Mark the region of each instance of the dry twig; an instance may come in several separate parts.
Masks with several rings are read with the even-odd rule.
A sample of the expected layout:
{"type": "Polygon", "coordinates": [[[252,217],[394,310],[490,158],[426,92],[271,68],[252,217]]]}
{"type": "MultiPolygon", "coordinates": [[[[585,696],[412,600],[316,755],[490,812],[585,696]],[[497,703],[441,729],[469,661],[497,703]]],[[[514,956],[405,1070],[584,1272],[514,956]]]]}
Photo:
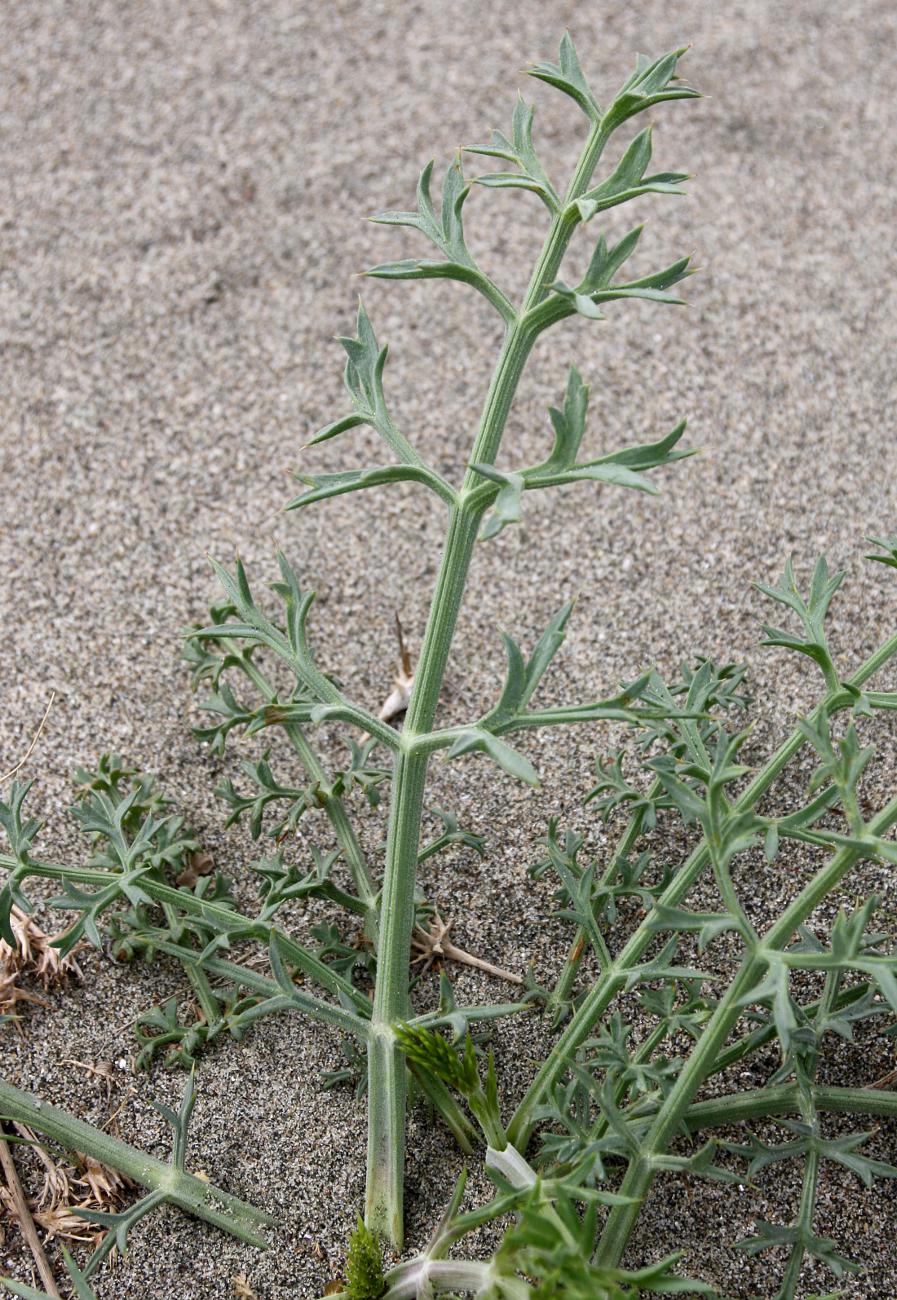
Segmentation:
{"type": "Polygon", "coordinates": [[[18,1175],[6,1137],[5,1128],[0,1124],[0,1165],[6,1185],[0,1194],[9,1213],[18,1221],[24,1238],[34,1259],[39,1275],[48,1295],[59,1300],[60,1296],[53,1274],[37,1233],[36,1227],[18,1175]]]}
{"type": "Polygon", "coordinates": [[[47,720],[55,698],[55,691],[52,691],[43,716],[33,737],[23,757],[10,769],[0,776],[0,784],[14,776],[26,763],[34,751],[47,720]]]}
{"type": "Polygon", "coordinates": [[[413,964],[423,963],[425,971],[437,959],[449,960],[472,967],[492,976],[520,986],[524,983],[523,978],[516,974],[466,952],[452,943],[447,937],[453,921],[443,922],[438,913],[434,914],[429,930],[425,930],[420,926],[416,926],[412,938],[412,947],[418,955],[413,959],[413,964]]]}

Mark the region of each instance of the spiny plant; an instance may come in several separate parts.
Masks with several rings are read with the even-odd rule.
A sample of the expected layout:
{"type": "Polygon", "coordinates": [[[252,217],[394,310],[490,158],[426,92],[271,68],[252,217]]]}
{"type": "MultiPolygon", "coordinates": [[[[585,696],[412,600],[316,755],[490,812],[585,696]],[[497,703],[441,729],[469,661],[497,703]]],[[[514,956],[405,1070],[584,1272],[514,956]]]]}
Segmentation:
{"type": "MultiPolygon", "coordinates": [[[[312,446],[366,424],[379,435],[391,455],[375,468],[299,476],[305,488],[289,509],[407,479],[433,492],[447,512],[445,546],[403,725],[360,704],[315,662],[307,627],[313,598],[281,555],[276,614],[255,597],[243,565],[216,566],[225,597],[190,634],[186,653],[195,686],[209,686],[199,736],[220,754],[233,734],[281,733],[294,770],[270,747],[218,790],[233,821],[273,840],[273,852],[251,865],[259,884],[256,910],[242,908],[149,778],[107,755],[95,773],[82,772],[75,815],[94,848],[87,867],[43,862],[32,851],[39,824],[22,810],[28,786],[17,782],[0,813],[11,847],[0,905],[0,933],[8,932],[11,907],[30,910],[23,884],[35,876],[63,883],[58,905],[76,917],[56,943],[62,952],[107,938],[119,957],[174,957],[185,969],[198,1015],[171,998],[139,1023],[140,1061],[187,1065],[215,1038],[241,1035],[261,1016],[296,1010],[342,1030],[347,1064],[327,1081],[354,1080],[368,1097],[366,1218],[353,1233],[346,1270],[350,1300],[465,1293],[516,1300],[531,1294],[621,1300],[647,1293],[712,1293],[708,1284],[679,1276],[676,1256],[629,1269],[623,1261],[640,1209],[659,1172],[744,1182],[778,1160],[803,1160],[801,1207],[790,1226],[762,1222],[743,1250],[786,1249],[779,1300],[793,1300],[808,1254],[840,1275],[857,1267],[814,1229],[820,1165],[832,1160],[867,1183],[897,1170],[861,1151],[870,1134],[827,1135],[827,1112],[897,1116],[897,1093],[884,1087],[838,1088],[819,1081],[825,1037],[850,1038],[865,1021],[892,1029],[897,1005],[897,960],[886,932],[870,928],[880,902],[870,897],[832,915],[835,894],[859,861],[896,862],[897,799],[870,813],[862,784],[874,753],[860,738],[879,711],[897,708],[897,694],[866,685],[897,652],[897,635],[845,677],[827,643],[826,612],[843,578],[818,561],[805,597],[791,569],[764,593],[789,611],[799,630],[766,627],[766,644],[807,656],[823,674],[821,700],[765,764],[748,765],[749,731],[732,729],[729,718],[748,706],[741,667],[697,659],[671,684],[650,669],[601,699],[547,708],[532,701],[563,641],[573,606],[563,605],[528,654],[505,635],[506,677],[497,702],[465,725],[438,726],[437,708],[474,548],[521,519],[525,493],[581,481],[654,493],[650,472],[684,458],[682,421],[660,440],[596,456],[582,455],[590,390],[572,366],[544,460],[509,470],[497,466],[508,411],[535,340],[568,316],[601,320],[603,304],[630,298],[676,306],[673,288],[691,272],[687,257],[653,273],[623,278],[643,227],[612,241],[602,232],[575,288],[558,277],[574,232],[609,209],[648,194],[680,194],[685,174],[650,173],[651,127],[636,133],[601,180],[594,178],[605,149],[622,124],[664,102],[698,98],[677,74],[682,51],[645,59],[602,108],[566,35],[557,62],[536,64],[531,74],[568,95],[586,117],[587,137],[566,189],[556,189],[532,142],[533,110],[519,99],[510,130],[466,151],[504,164],[473,183],[535,192],[548,210],[548,230],[525,291],[516,301],[483,272],[466,245],[462,215],[469,189],[459,157],[445,169],[441,205],[432,200],[433,164],[422,171],[415,210],[380,213],[377,222],[412,228],[435,244],[439,257],[381,263],[367,274],[380,279],[453,278],[479,291],[503,319],[505,335],[459,484],[430,467],[395,424],[384,394],[386,353],[361,307],[355,337],[343,339],[350,412],[323,427],[312,446]],[[586,805],[621,832],[611,855],[585,863],[583,836],[551,823],[532,875],[555,875],[559,917],[575,927],[567,959],[551,988],[530,981],[518,1002],[460,1006],[443,972],[436,1009],[417,1011],[411,944],[434,910],[417,885],[418,864],[453,844],[483,854],[485,843],[451,814],[426,808],[429,759],[478,753],[516,779],[536,784],[536,768],[509,738],[525,730],[602,720],[629,728],[630,746],[601,760],[586,805]],[[409,1079],[435,1109],[468,1155],[482,1135],[495,1198],[465,1211],[462,1176],[426,1249],[384,1272],[379,1239],[402,1245],[405,1118],[409,1079]],[[482,1067],[478,1025],[542,1005],[556,1036],[516,1111],[504,1116],[492,1055],[482,1067]],[[755,920],[748,864],[759,850],[774,863],[791,840],[824,859],[769,926],[755,920]],[[300,944],[280,909],[310,897],[347,912],[358,930],[354,937],[327,918],[300,944]],[[797,807],[779,816],[759,809],[792,761],[809,752],[816,764],[797,807]],[[353,814],[359,797],[376,808],[387,790],[389,814],[382,861],[364,849],[353,814]],[[757,1070],[777,1052],[765,1086],[699,1099],[702,1086],[749,1060],[757,1070]],[[757,1119],[784,1123],[785,1142],[695,1140],[693,1135],[757,1119]],[[455,1249],[472,1232],[513,1216],[492,1259],[461,1258],[455,1249]],[[323,723],[348,727],[346,762],[335,772],[316,753],[313,731],[323,723]],[[693,846],[682,860],[657,838],[678,818],[693,846]],[[302,835],[312,813],[329,827],[329,846],[302,835]],[[267,953],[267,971],[243,959],[255,945],[267,953]],[[699,907],[709,889],[719,904],[699,907]]],[[[254,1241],[262,1216],[186,1174],[184,1156],[192,1082],[177,1126],[174,1164],[149,1175],[147,1159],[4,1083],[0,1085],[0,1112],[125,1171],[149,1187],[150,1195],[109,1228],[121,1249],[133,1216],[161,1197],[254,1241]]],[[[897,568],[897,539],[885,538],[871,558],[897,568]]]]}

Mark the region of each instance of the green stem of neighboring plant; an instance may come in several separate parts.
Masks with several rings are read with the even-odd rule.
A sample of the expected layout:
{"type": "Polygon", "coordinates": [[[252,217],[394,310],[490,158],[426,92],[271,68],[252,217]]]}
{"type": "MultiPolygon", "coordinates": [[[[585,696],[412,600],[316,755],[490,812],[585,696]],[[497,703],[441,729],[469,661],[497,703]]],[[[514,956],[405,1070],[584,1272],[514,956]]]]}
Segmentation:
{"type": "MultiPolygon", "coordinates": [[[[565,964],[557,983],[546,1003],[546,1010],[556,1018],[560,1015],[566,1002],[570,999],[577,973],[587,948],[588,934],[581,926],[577,931],[569,950],[565,964]]],[[[620,864],[640,837],[644,816],[643,810],[639,810],[628,822],[608,865],[598,882],[598,888],[605,887],[611,884],[618,871],[620,864]]],[[[660,781],[654,780],[646,797],[651,800],[661,793],[662,787],[660,781]]]]}
{"type": "MultiPolygon", "coordinates": [[[[536,1110],[547,1093],[565,1071],[568,1062],[592,1031],[596,1023],[625,983],[629,972],[639,961],[654,938],[654,932],[643,922],[618,954],[609,968],[603,971],[562,1032],[517,1109],[508,1127],[509,1140],[521,1151],[525,1151],[534,1127],[536,1110]]],[[[735,805],[735,811],[751,810],[807,741],[804,732],[798,728],[793,732],[749,784],[735,805]]],[[[694,850],[658,901],[664,906],[674,907],[680,904],[710,861],[709,847],[703,840],[694,850]]],[[[847,682],[851,687],[860,687],[897,653],[897,636],[893,636],[871,655],[847,682]]],[[[828,713],[851,706],[856,699],[841,689],[824,700],[810,716],[812,721],[828,713]]]]}
{"type": "MultiPolygon", "coordinates": [[[[620,1188],[621,1195],[633,1198],[633,1203],[612,1208],[598,1246],[597,1259],[604,1264],[617,1264],[621,1258],[641,1205],[651,1185],[656,1169],[655,1161],[666,1149],[679,1130],[694,1096],[713,1066],[742,1010],[744,1000],[759,983],[766,965],[762,952],[780,950],[788,943],[816,906],[832,892],[860,857],[860,849],[846,848],[840,850],[800,893],[763,937],[757,951],[749,952],[737,974],[718,1004],[711,1019],[684,1065],[653,1124],[639,1144],[639,1152],[632,1160],[620,1188]]],[[[870,835],[881,836],[897,821],[897,801],[895,797],[869,824],[870,835]]]]}
{"type": "Polygon", "coordinates": [[[148,1190],[162,1192],[166,1200],[187,1212],[257,1247],[267,1245],[259,1229],[273,1222],[269,1216],[226,1192],[193,1175],[144,1153],[103,1131],[15,1087],[4,1080],[0,1080],[0,1114],[5,1119],[26,1125],[42,1135],[58,1142],[68,1151],[82,1152],[125,1175],[148,1190]]]}
{"type": "MultiPolygon", "coordinates": [[[[795,1084],[759,1088],[691,1104],[684,1117],[685,1126],[691,1132],[720,1127],[760,1118],[800,1113],[801,1089],[795,1084]]],[[[811,1093],[814,1104],[818,1111],[845,1114],[865,1114],[891,1118],[897,1117],[897,1092],[870,1088],[812,1086],[811,1093]]]]}

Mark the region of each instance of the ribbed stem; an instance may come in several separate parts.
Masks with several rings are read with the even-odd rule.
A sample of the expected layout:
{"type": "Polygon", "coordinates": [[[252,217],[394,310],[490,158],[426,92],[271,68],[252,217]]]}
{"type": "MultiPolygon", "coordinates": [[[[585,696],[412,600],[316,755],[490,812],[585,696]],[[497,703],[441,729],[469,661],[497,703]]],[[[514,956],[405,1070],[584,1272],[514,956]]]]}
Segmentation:
{"type": "MultiPolygon", "coordinates": [[[[710,1128],[723,1127],[749,1120],[799,1113],[802,1093],[797,1084],[789,1084],[755,1089],[691,1104],[683,1120],[690,1133],[710,1128]]],[[[893,1118],[897,1117],[897,1092],[866,1088],[812,1086],[811,1092],[816,1110],[841,1114],[865,1114],[893,1118]]]]}
{"type": "MultiPolygon", "coordinates": [[[[403,750],[396,757],[381,906],[378,963],[368,1064],[369,1117],[366,1213],[367,1225],[400,1247],[402,1240],[406,1066],[393,1034],[396,1021],[407,1017],[410,951],[414,916],[414,894],[428,754],[414,751],[415,739],[432,728],[478,531],[481,511],[470,499],[481,480],[474,470],[467,469],[458,504],[450,509],[447,536],[403,731],[403,750]]],[[[493,463],[497,455],[513,396],[536,335],[525,315],[547,295],[578,219],[567,207],[588,185],[608,133],[599,126],[592,129],[560,212],[553,220],[518,316],[509,326],[485,402],[470,462],[493,463]]]]}
{"type": "Polygon", "coordinates": [[[143,1153],[107,1133],[56,1108],[0,1079],[0,1117],[21,1123],[58,1142],[67,1150],[84,1152],[150,1190],[164,1192],[165,1200],[255,1246],[264,1247],[266,1243],[259,1230],[272,1221],[268,1215],[203,1180],[143,1153]]]}

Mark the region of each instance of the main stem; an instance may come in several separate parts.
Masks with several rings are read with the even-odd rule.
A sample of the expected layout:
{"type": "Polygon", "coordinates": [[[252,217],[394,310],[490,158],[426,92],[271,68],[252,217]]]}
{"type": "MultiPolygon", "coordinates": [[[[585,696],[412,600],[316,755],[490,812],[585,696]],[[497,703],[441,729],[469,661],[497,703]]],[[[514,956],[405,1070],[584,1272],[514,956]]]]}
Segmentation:
{"type": "MultiPolygon", "coordinates": [[[[402,1243],[406,1083],[406,1064],[395,1040],[394,1025],[409,1016],[409,968],[418,850],[429,754],[415,750],[415,740],[432,728],[483,509],[471,501],[472,492],[482,481],[474,471],[468,470],[456,505],[451,506],[446,541],[402,735],[402,750],[396,755],[381,905],[377,976],[368,1056],[369,1112],[366,1211],[367,1226],[400,1247],[402,1243]]],[[[560,210],[554,218],[518,314],[509,326],[484,406],[470,462],[492,464],[496,458],[517,384],[537,334],[526,314],[545,297],[559,267],[578,218],[568,207],[587,188],[609,132],[599,123],[593,126],[560,210]]]]}
{"type": "MultiPolygon", "coordinates": [[[[711,1019],[684,1066],[649,1131],[640,1141],[638,1153],[631,1162],[619,1190],[621,1195],[631,1199],[611,1210],[596,1254],[602,1264],[613,1266],[619,1263],[643,1201],[649,1190],[656,1171],[655,1158],[663,1152],[677,1133],[695,1095],[706,1077],[712,1072],[714,1064],[741,1012],[744,998],[758,985],[766,967],[762,952],[782,949],[816,907],[833,891],[861,855],[860,849],[842,848],[800,893],[766,934],[758,951],[747,954],[737,975],[718,1004],[711,1019]]],[[[871,836],[883,836],[897,819],[897,799],[893,799],[870,823],[868,829],[871,836]]]]}

